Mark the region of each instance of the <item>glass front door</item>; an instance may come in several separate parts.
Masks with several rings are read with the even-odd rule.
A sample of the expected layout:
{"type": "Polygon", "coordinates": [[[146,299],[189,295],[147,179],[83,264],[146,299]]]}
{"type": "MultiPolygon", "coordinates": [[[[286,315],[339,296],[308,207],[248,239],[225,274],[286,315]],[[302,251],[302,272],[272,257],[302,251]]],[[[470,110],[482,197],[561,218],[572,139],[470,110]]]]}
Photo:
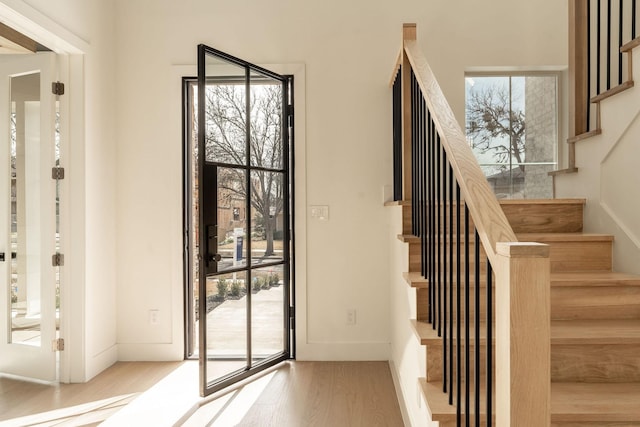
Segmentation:
{"type": "Polygon", "coordinates": [[[185,152],[186,198],[185,233],[187,243],[187,282],[197,294],[188,306],[188,323],[198,325],[187,332],[187,351],[197,352],[201,362],[201,393],[205,395],[278,362],[292,357],[292,274],[291,149],[292,77],[279,75],[205,46],[199,46],[199,80],[185,83],[185,141],[191,141],[185,152]]]}

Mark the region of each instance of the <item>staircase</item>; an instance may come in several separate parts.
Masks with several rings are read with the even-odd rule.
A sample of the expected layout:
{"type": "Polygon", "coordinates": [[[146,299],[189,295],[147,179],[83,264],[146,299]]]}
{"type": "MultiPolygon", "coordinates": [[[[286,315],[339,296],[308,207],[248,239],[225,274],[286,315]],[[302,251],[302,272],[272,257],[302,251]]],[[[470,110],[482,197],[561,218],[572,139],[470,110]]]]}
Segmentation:
{"type": "MultiPolygon", "coordinates": [[[[583,200],[555,199],[551,200],[502,200],[500,204],[519,241],[533,241],[548,244],[550,248],[551,282],[551,426],[640,426],[640,277],[612,271],[612,236],[582,233],[583,200]]],[[[449,405],[449,395],[443,392],[443,342],[427,319],[429,282],[420,273],[421,240],[410,234],[411,226],[411,204],[404,202],[391,202],[390,205],[401,205],[403,210],[402,234],[397,237],[408,245],[408,269],[403,275],[408,284],[416,291],[416,318],[409,321],[419,342],[426,347],[426,377],[418,379],[431,421],[439,422],[440,427],[456,426],[456,405],[449,405]]],[[[486,287],[486,280],[482,280],[481,287],[486,287]]],[[[486,308],[483,304],[481,310],[483,316],[486,308]]],[[[487,345],[483,338],[481,346],[487,345]]]]}

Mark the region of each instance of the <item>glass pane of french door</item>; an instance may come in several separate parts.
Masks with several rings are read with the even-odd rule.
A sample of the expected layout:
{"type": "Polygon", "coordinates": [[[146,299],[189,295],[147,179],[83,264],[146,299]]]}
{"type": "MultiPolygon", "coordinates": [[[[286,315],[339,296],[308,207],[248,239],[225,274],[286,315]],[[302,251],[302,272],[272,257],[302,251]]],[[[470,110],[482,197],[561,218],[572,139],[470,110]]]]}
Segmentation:
{"type": "Polygon", "coordinates": [[[270,72],[205,46],[199,46],[198,86],[189,90],[196,108],[186,108],[198,116],[187,123],[197,123],[197,141],[188,157],[195,161],[194,173],[190,174],[194,187],[186,192],[194,197],[191,203],[190,247],[197,255],[191,257],[190,270],[197,289],[201,394],[206,395],[291,356],[290,312],[291,288],[291,221],[289,197],[289,133],[287,116],[289,79],[270,72]]]}

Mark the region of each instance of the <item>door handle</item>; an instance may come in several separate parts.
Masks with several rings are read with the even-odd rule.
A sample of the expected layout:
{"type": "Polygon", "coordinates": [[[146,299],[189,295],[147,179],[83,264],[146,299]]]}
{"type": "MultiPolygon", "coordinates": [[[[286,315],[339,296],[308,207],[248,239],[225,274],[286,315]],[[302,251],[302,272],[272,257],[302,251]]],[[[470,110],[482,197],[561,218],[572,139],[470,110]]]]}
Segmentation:
{"type": "Polygon", "coordinates": [[[222,260],[222,256],[219,254],[209,255],[209,261],[216,262],[220,262],[222,260]]]}

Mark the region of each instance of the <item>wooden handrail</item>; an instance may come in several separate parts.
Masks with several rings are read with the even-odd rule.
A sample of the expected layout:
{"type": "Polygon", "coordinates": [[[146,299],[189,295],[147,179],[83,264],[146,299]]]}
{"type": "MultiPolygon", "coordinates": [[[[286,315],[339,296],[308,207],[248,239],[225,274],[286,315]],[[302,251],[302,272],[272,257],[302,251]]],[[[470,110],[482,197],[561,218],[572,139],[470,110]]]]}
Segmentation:
{"type": "Polygon", "coordinates": [[[405,40],[404,51],[424,95],[426,102],[451,164],[463,198],[473,218],[475,225],[487,254],[492,263],[497,262],[497,242],[517,242],[516,236],[499,204],[497,199],[468,144],[461,128],[454,116],[453,112],[424,56],[420,51],[416,40],[405,40]]]}

